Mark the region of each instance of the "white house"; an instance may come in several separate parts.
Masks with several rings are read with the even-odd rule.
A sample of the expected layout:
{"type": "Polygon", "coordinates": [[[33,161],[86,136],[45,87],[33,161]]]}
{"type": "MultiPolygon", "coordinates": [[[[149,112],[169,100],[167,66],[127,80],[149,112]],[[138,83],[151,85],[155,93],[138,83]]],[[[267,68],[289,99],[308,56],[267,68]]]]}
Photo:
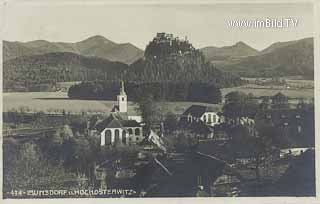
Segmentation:
{"type": "Polygon", "coordinates": [[[186,121],[188,123],[193,123],[202,121],[203,122],[207,125],[212,126],[214,126],[221,123],[222,122],[221,119],[222,119],[218,114],[218,109],[213,107],[198,105],[191,105],[182,115],[182,119],[186,121]]]}

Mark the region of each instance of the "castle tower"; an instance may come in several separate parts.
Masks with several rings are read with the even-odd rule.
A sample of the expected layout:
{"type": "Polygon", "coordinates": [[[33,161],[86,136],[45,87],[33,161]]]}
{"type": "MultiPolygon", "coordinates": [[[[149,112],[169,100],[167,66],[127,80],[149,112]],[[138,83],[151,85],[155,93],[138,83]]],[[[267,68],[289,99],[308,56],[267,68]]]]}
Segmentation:
{"type": "Polygon", "coordinates": [[[122,80],[120,83],[120,92],[118,96],[117,95],[117,99],[119,110],[119,112],[127,112],[127,96],[124,89],[124,83],[122,80]]]}

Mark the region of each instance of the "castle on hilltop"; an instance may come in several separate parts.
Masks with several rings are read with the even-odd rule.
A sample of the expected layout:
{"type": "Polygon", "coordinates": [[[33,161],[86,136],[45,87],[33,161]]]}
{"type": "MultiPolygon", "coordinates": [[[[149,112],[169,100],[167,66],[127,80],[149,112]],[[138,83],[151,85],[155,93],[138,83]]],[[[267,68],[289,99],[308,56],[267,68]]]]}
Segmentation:
{"type": "Polygon", "coordinates": [[[154,37],[152,41],[150,41],[146,48],[145,55],[147,58],[156,59],[175,56],[182,56],[182,55],[191,53],[196,50],[188,40],[186,35],[184,39],[179,39],[179,37],[174,37],[173,34],[166,33],[162,32],[160,32],[154,37]]]}

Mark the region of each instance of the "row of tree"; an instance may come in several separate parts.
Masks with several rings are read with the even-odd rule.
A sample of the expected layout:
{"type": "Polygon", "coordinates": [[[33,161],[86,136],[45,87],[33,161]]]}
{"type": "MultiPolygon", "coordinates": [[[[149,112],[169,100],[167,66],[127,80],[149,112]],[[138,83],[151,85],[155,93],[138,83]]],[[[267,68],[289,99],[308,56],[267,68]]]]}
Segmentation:
{"type": "MultiPolygon", "coordinates": [[[[212,84],[208,84],[199,82],[186,83],[180,82],[181,83],[167,82],[162,83],[158,82],[149,83],[125,83],[125,89],[128,96],[128,100],[137,101],[142,97],[146,95],[151,95],[154,100],[179,101],[191,101],[195,102],[216,103],[221,103],[221,92],[219,88],[212,84]]],[[[116,82],[85,82],[78,84],[74,85],[69,88],[68,95],[70,98],[87,99],[94,99],[115,100],[117,95],[119,94],[119,84],[116,82]]]]}

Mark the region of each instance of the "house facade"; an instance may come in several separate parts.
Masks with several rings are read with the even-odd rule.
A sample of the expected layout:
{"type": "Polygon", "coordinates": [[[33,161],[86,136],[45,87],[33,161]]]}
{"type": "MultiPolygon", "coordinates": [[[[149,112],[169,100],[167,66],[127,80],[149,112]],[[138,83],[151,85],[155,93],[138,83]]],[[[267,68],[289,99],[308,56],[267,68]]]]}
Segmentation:
{"type": "Polygon", "coordinates": [[[209,126],[214,126],[221,123],[222,118],[218,115],[218,110],[212,107],[199,105],[192,105],[182,114],[181,119],[181,120],[185,120],[183,121],[190,124],[195,123],[202,122],[209,126]]]}

